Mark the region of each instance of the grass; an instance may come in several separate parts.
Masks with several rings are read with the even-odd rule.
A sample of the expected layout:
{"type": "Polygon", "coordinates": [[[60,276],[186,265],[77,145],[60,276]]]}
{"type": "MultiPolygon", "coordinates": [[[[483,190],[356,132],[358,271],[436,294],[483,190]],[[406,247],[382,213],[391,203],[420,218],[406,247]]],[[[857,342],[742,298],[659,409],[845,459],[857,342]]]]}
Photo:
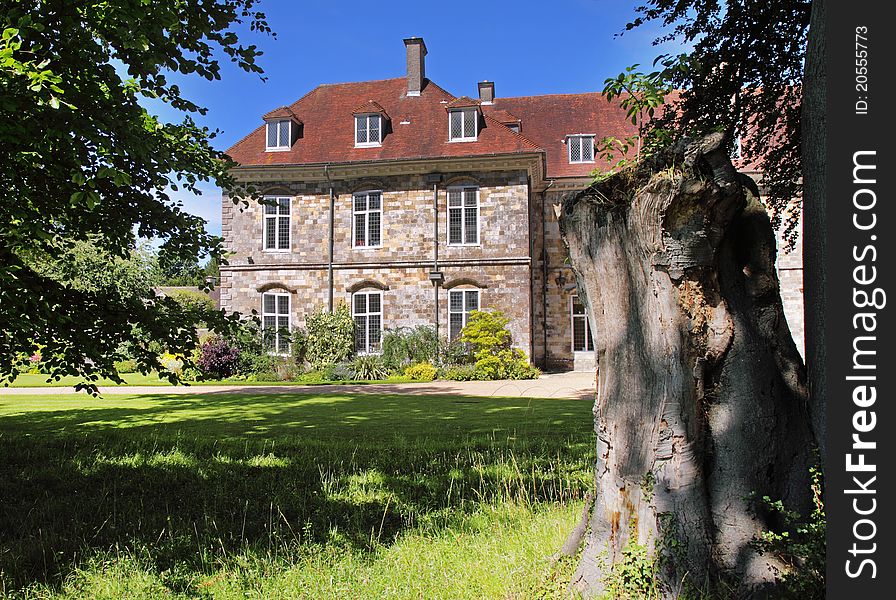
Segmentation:
{"type": "MultiPolygon", "coordinates": [[[[312,373],[301,376],[295,380],[285,381],[252,381],[244,379],[232,379],[184,382],[185,385],[200,386],[232,385],[255,386],[275,386],[334,385],[343,384],[362,385],[374,383],[411,383],[420,381],[403,376],[391,376],[384,380],[371,381],[367,380],[352,380],[332,381],[323,379],[319,374],[312,373]]],[[[76,376],[66,376],[59,379],[48,381],[48,376],[43,374],[22,373],[9,385],[14,388],[31,387],[73,387],[84,379],[76,376]]],[[[100,379],[95,383],[99,386],[171,386],[170,382],[166,378],[162,378],[156,373],[147,374],[135,373],[120,374],[125,384],[117,384],[109,379],[100,379]]]]}
{"type": "Polygon", "coordinates": [[[507,399],[435,396],[228,393],[197,396],[4,396],[0,395],[0,594],[6,598],[541,598],[566,577],[546,558],[560,546],[581,510],[581,498],[593,482],[593,443],[590,402],[578,400],[507,399]]]}

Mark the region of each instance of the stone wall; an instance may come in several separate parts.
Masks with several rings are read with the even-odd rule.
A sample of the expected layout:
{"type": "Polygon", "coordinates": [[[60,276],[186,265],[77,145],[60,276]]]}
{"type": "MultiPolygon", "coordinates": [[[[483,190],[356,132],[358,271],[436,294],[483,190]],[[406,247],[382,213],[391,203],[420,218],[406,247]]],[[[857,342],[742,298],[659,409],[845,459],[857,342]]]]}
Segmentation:
{"type": "MultiPolygon", "coordinates": [[[[334,182],[334,301],[349,300],[359,284],[383,288],[384,325],[388,329],[434,323],[434,291],[429,279],[433,258],[433,190],[420,175],[334,182]],[[382,246],[374,248],[352,248],[352,193],[369,190],[382,190],[382,246]]],[[[438,188],[439,222],[439,259],[446,286],[459,285],[456,289],[480,287],[481,307],[503,310],[511,319],[510,327],[515,346],[531,353],[531,275],[528,180],[525,171],[472,173],[443,179],[438,188]],[[451,246],[447,244],[447,186],[472,185],[479,186],[480,240],[479,245],[451,246]]],[[[226,310],[247,313],[260,310],[262,292],[287,290],[291,295],[292,326],[303,327],[307,315],[321,307],[327,307],[329,294],[328,249],[330,189],[328,182],[317,183],[284,181],[266,185],[262,193],[291,196],[290,228],[292,248],[288,251],[264,251],[263,246],[263,206],[256,202],[241,212],[227,196],[223,198],[223,230],[226,248],[233,253],[221,271],[221,303],[226,310]]],[[[441,334],[447,334],[448,290],[442,289],[439,294],[441,334]]]]}

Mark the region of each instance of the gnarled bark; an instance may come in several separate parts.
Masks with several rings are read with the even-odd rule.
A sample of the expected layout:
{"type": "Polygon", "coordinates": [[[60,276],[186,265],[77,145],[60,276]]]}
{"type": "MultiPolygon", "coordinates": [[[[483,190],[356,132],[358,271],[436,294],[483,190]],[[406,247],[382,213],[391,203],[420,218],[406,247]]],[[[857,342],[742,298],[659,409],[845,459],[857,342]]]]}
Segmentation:
{"type": "Polygon", "coordinates": [[[774,265],[775,239],[754,185],[734,171],[719,133],[681,147],[674,166],[658,172],[645,181],[623,173],[564,200],[560,225],[592,324],[599,371],[595,418],[597,437],[596,493],[591,525],[574,585],[587,594],[601,592],[605,574],[630,541],[647,545],[658,559],[665,594],[672,598],[682,586],[733,585],[740,596],[761,596],[772,587],[771,557],[761,556],[749,545],[769,518],[754,499],[766,495],[806,514],[809,506],[809,470],[814,442],[809,423],[804,369],[784,318],[774,265]]]}

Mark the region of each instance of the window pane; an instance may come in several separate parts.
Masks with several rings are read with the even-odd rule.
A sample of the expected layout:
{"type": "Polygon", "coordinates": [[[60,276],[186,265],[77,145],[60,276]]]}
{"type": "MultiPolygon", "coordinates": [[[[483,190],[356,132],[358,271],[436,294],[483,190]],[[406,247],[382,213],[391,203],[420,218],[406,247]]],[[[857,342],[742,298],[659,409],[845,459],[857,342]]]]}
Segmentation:
{"type": "Polygon", "coordinates": [[[367,296],[364,294],[354,294],[354,314],[363,314],[367,312],[367,296]]]}
{"type": "MultiPolygon", "coordinates": [[[[267,314],[271,314],[275,313],[275,307],[276,297],[272,294],[263,294],[263,313],[267,314]]],[[[273,326],[273,323],[270,325],[273,326]]]]}
{"type": "Polygon", "coordinates": [[[450,114],[450,138],[455,139],[463,137],[463,115],[461,111],[452,111],[450,114]]]}
{"type": "Polygon", "coordinates": [[[380,117],[378,115],[369,117],[369,142],[378,142],[381,140],[380,135],[380,117]]]}
{"type": "Polygon", "coordinates": [[[266,128],[267,130],[267,145],[269,148],[276,147],[278,138],[277,133],[277,122],[268,123],[266,128]]]}
{"type": "Polygon", "coordinates": [[[462,320],[463,316],[459,313],[451,313],[449,320],[449,338],[452,340],[456,339],[459,336],[463,326],[462,320]]]}
{"type": "Polygon", "coordinates": [[[582,137],[582,161],[593,161],[593,137],[582,137]]]}
{"type": "Polygon", "coordinates": [[[355,246],[366,246],[366,213],[355,214],[355,246]]]}
{"type": "Polygon", "coordinates": [[[367,352],[367,316],[354,316],[355,326],[355,348],[356,352],[367,352]]]}
{"type": "MultiPolygon", "coordinates": [[[[277,214],[278,206],[274,205],[265,204],[264,209],[265,214],[273,215],[277,214]]],[[[276,199],[268,198],[266,200],[272,202],[276,199]]]]}
{"type": "Polygon", "coordinates": [[[479,296],[478,291],[474,290],[470,290],[465,292],[465,311],[468,312],[480,309],[479,308],[479,296]]]}
{"type": "Polygon", "coordinates": [[[368,317],[369,321],[369,328],[368,343],[370,351],[378,351],[380,347],[381,335],[381,315],[371,315],[368,317]]]}
{"type": "Polygon", "coordinates": [[[381,195],[378,193],[373,193],[368,195],[368,210],[380,210],[381,206],[381,195]]]}
{"type": "Polygon", "coordinates": [[[449,293],[449,311],[453,313],[456,312],[462,312],[463,308],[463,297],[462,292],[458,291],[453,291],[449,293]]]}
{"type": "Polygon", "coordinates": [[[477,110],[467,110],[463,112],[464,118],[464,137],[476,137],[476,126],[477,110]]]}
{"type": "Polygon", "coordinates": [[[471,243],[473,244],[478,243],[478,209],[474,208],[464,208],[465,216],[465,243],[471,243]]]}
{"type": "Polygon", "coordinates": [[[373,212],[368,213],[369,225],[368,229],[369,233],[369,246],[376,246],[380,244],[381,238],[381,212],[373,212]]]}
{"type": "Polygon", "coordinates": [[[359,194],[354,196],[354,211],[363,211],[367,210],[367,196],[363,194],[359,194]]]}
{"type": "Polygon", "coordinates": [[[265,218],[265,249],[275,249],[276,231],[276,218],[265,218]]]}
{"type": "Polygon", "coordinates": [[[462,236],[461,223],[462,215],[461,217],[462,210],[453,208],[449,210],[449,243],[456,244],[462,243],[462,236]]]}
{"type": "Polygon", "coordinates": [[[586,350],[586,337],[585,326],[586,320],[582,317],[573,317],[573,347],[574,351],[582,351],[586,350]]]}
{"type": "Polygon", "coordinates": [[[277,353],[282,354],[289,354],[289,337],[283,333],[277,334],[277,353]]]}
{"type": "Polygon", "coordinates": [[[358,116],[356,119],[356,143],[366,143],[368,138],[367,137],[367,121],[366,117],[358,116]]]}
{"type": "Polygon", "coordinates": [[[272,330],[276,329],[276,317],[272,316],[263,316],[263,328],[267,330],[272,330]]]}
{"type": "Polygon", "coordinates": [[[278,249],[289,249],[289,217],[278,217],[278,249]]]}
{"type": "Polygon", "coordinates": [[[477,188],[466,188],[463,190],[464,202],[464,206],[476,206],[477,198],[477,188]]]}
{"type": "Polygon", "coordinates": [[[569,138],[570,151],[570,162],[581,162],[581,155],[580,138],[576,137],[569,138]]]}
{"type": "Polygon", "coordinates": [[[453,189],[455,190],[449,190],[448,195],[448,203],[450,207],[461,206],[462,200],[462,194],[461,190],[453,189]]]}
{"type": "Polygon", "coordinates": [[[283,334],[287,333],[289,329],[289,320],[287,316],[278,316],[277,319],[277,328],[280,333],[283,334]]]}
{"type": "Polygon", "coordinates": [[[277,207],[280,215],[284,215],[288,216],[290,213],[290,200],[288,197],[278,198],[278,205],[277,207]]]}
{"type": "Polygon", "coordinates": [[[290,128],[289,121],[279,121],[279,142],[278,146],[283,147],[290,147],[290,128]]]}
{"type": "Polygon", "coordinates": [[[580,314],[585,315],[585,309],[583,303],[579,300],[578,296],[572,296],[572,312],[575,316],[575,314],[580,314]]]}
{"type": "Polygon", "coordinates": [[[288,315],[289,311],[289,297],[285,295],[276,295],[277,301],[277,315],[288,315]]]}
{"type": "Polygon", "coordinates": [[[375,293],[371,293],[367,295],[368,297],[368,313],[381,313],[381,294],[375,293]]]}

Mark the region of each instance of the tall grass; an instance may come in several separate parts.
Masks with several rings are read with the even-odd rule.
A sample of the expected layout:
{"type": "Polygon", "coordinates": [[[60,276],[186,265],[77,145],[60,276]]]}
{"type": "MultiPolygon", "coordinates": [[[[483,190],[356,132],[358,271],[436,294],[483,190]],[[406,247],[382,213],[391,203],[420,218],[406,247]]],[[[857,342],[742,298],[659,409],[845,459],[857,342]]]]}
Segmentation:
{"type": "Polygon", "coordinates": [[[0,504],[0,580],[4,597],[41,598],[237,598],[522,598],[555,575],[547,557],[563,543],[592,479],[593,451],[590,404],[584,401],[385,396],[277,396],[231,394],[194,397],[0,398],[0,504]]]}

